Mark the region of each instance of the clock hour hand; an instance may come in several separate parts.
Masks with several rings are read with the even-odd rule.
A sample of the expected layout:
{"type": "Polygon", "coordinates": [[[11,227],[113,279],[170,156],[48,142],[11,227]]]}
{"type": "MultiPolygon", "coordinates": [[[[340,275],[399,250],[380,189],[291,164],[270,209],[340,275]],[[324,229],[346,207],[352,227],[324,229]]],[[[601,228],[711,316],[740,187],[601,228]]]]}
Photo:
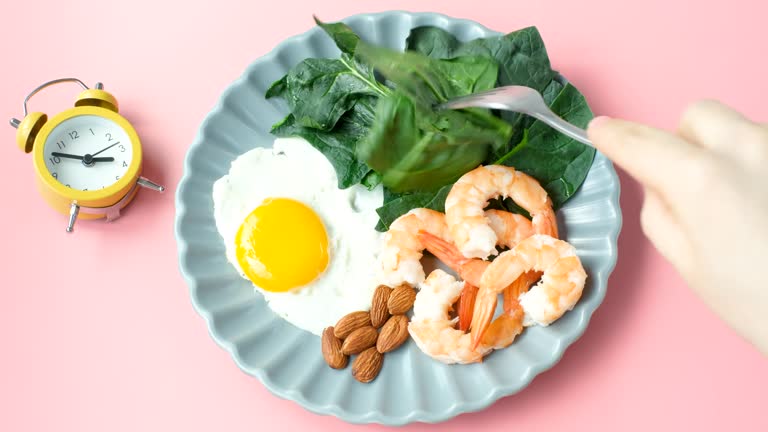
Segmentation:
{"type": "Polygon", "coordinates": [[[67,158],[72,159],[81,160],[85,157],[81,155],[76,155],[64,153],[56,152],[52,152],[51,155],[55,157],[67,158]]]}
{"type": "Polygon", "coordinates": [[[67,158],[72,159],[79,160],[83,160],[87,158],[92,162],[110,162],[114,161],[114,157],[92,157],[91,155],[87,155],[83,156],[57,152],[52,152],[51,155],[55,157],[67,158]]]}

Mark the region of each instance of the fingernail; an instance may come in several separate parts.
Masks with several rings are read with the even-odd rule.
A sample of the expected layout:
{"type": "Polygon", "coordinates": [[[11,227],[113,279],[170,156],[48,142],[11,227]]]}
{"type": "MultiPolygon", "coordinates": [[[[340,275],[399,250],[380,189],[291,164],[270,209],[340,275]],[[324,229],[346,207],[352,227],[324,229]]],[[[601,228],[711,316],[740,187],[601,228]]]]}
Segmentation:
{"type": "Polygon", "coordinates": [[[588,125],[588,129],[595,128],[593,127],[598,127],[603,123],[611,119],[607,116],[599,116],[594,118],[590,121],[588,125]]]}

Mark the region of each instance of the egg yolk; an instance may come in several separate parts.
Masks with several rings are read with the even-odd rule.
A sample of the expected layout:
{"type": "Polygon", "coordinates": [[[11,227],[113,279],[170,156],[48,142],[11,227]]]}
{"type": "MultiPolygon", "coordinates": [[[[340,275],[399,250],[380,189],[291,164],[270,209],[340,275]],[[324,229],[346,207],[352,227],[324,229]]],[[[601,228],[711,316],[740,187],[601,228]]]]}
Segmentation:
{"type": "Polygon", "coordinates": [[[236,234],[236,255],[238,262],[246,275],[252,282],[266,291],[275,292],[284,292],[308,284],[316,278],[326,269],[329,259],[328,238],[322,221],[314,211],[303,203],[288,198],[271,198],[266,200],[248,215],[236,234]]]}

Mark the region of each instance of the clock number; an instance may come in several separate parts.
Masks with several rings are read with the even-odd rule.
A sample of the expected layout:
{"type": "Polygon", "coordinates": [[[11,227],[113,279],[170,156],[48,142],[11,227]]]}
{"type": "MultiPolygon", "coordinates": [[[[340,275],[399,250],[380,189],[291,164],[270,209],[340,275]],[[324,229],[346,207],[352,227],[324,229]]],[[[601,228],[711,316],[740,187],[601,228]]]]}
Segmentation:
{"type": "Polygon", "coordinates": [[[124,167],[128,167],[127,163],[125,162],[127,161],[123,161],[123,162],[122,166],[124,167]]]}
{"type": "Polygon", "coordinates": [[[79,137],[79,135],[77,131],[73,131],[68,133],[69,136],[71,140],[78,139],[79,137]]]}
{"type": "Polygon", "coordinates": [[[83,191],[88,191],[88,188],[84,188],[83,191]]]}
{"type": "Polygon", "coordinates": [[[90,132],[91,130],[92,135],[96,135],[95,134],[92,128],[89,128],[90,132]]]}
{"type": "Polygon", "coordinates": [[[120,178],[120,177],[118,174],[116,177],[116,180],[119,180],[120,178]]]}
{"type": "Polygon", "coordinates": [[[56,142],[57,145],[59,150],[66,148],[66,145],[63,140],[61,141],[56,142]]]}
{"type": "Polygon", "coordinates": [[[70,184],[65,184],[66,187],[71,188],[70,184]]]}
{"type": "Polygon", "coordinates": [[[62,161],[61,160],[60,157],[56,156],[49,158],[49,160],[53,165],[58,164],[62,161]]]}
{"type": "Polygon", "coordinates": [[[58,174],[57,172],[53,172],[52,175],[54,178],[58,179],[58,174]]]}
{"type": "Polygon", "coordinates": [[[125,152],[126,149],[125,149],[124,145],[121,144],[117,147],[119,147],[121,152],[125,152]]]}
{"type": "Polygon", "coordinates": [[[105,136],[107,137],[108,141],[112,141],[113,139],[111,133],[106,133],[105,136]]]}

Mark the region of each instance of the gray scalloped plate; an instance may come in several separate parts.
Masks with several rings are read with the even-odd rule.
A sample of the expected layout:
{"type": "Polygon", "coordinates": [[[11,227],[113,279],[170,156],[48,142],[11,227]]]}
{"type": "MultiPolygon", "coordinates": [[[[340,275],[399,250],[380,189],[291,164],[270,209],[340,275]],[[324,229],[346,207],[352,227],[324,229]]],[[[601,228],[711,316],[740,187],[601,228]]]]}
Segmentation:
{"type": "MultiPolygon", "coordinates": [[[[294,65],[307,57],[336,57],[339,51],[316,26],[303,34],[285,40],[271,52],[252,63],[226,91],[202,125],[186,157],[183,175],[176,194],[176,234],[181,271],[188,284],[194,307],[205,320],[212,338],[225,349],[244,372],[259,379],[274,395],[294,401],[314,413],[336,416],[348,422],[400,425],[412,422],[440,422],[462,413],[484,409],[502,397],[521,391],[536,375],[558,363],[566,348],[582,335],[594,311],[603,300],[617,257],[617,238],[621,225],[618,178],[610,162],[599,153],[582,187],[558,214],[567,240],[576,247],[589,276],[584,295],[575,308],[551,326],[528,328],[510,348],[492,353],[482,364],[448,367],[422,354],[412,341],[385,357],[383,369],[374,383],[360,384],[352,378],[349,368],[339,371],[327,367],[320,354],[320,339],[275,316],[260,295],[226,262],[224,246],[213,221],[212,183],[228,171],[231,161],[254,146],[271,146],[270,126],[288,113],[284,104],[263,98],[267,87],[294,65]]],[[[402,50],[409,30],[418,25],[434,25],[446,29],[462,40],[499,34],[476,23],[431,13],[388,12],[353,16],[343,20],[368,41],[402,50]]]]}

